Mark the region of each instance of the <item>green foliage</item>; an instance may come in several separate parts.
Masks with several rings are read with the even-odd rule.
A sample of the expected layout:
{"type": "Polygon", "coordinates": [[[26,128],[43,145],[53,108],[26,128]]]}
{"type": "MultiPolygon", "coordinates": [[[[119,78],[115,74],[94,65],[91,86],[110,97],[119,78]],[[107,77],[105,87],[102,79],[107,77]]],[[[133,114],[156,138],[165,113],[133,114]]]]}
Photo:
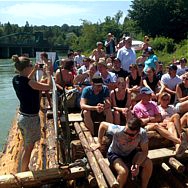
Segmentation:
{"type": "Polygon", "coordinates": [[[179,40],[183,39],[187,37],[188,29],[188,1],[186,0],[133,0],[132,3],[131,8],[132,8],[129,12],[128,16],[135,22],[140,29],[140,31],[142,31],[152,36],[153,37],[157,36],[155,35],[169,37],[174,39],[179,40]]]}
{"type": "Polygon", "coordinates": [[[173,39],[162,37],[156,37],[153,41],[152,39],[151,45],[154,49],[158,51],[162,51],[166,53],[173,53],[175,49],[175,44],[173,39]]]}
{"type": "Polygon", "coordinates": [[[186,57],[184,58],[188,59],[188,55],[187,51],[188,47],[188,40],[182,40],[184,41],[180,41],[182,42],[178,44],[175,44],[175,48],[176,50],[172,53],[167,53],[163,51],[156,51],[157,56],[158,56],[160,61],[164,62],[165,64],[166,65],[171,64],[174,59],[177,60],[181,58],[182,57],[186,57]]]}

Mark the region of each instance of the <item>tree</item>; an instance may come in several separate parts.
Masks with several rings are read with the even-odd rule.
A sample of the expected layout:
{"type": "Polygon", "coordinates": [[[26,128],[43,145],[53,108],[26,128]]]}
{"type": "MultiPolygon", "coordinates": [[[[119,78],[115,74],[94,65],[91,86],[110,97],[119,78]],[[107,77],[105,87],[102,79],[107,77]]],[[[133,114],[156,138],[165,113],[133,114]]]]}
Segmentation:
{"type": "Polygon", "coordinates": [[[129,12],[128,17],[129,17],[140,27],[140,31],[142,31],[147,34],[151,35],[152,37],[159,36],[164,36],[176,39],[177,40],[183,39],[187,37],[188,29],[188,1],[186,0],[152,0],[134,0],[132,3],[131,8],[133,8],[127,12],[129,12]]]}

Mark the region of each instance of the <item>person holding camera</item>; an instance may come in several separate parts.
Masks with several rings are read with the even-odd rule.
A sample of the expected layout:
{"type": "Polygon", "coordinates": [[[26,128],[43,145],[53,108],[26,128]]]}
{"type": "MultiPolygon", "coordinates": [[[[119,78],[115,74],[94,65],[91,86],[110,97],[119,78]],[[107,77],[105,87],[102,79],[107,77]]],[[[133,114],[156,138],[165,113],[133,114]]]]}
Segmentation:
{"type": "Polygon", "coordinates": [[[39,140],[40,140],[41,133],[39,113],[40,107],[40,92],[38,91],[46,91],[52,89],[52,83],[51,79],[50,70],[48,66],[46,66],[47,83],[43,83],[36,81],[33,79],[31,79],[36,70],[37,70],[38,66],[36,63],[34,70],[32,63],[28,57],[23,57],[25,56],[17,57],[19,56],[13,54],[12,59],[15,63],[15,67],[19,74],[14,76],[12,81],[14,89],[18,98],[20,102],[19,113],[18,111],[17,121],[18,127],[20,130],[23,138],[24,144],[21,159],[21,171],[28,171],[29,169],[29,164],[32,150],[33,150],[35,142],[39,140]]]}
{"type": "Polygon", "coordinates": [[[116,57],[114,56],[116,51],[115,45],[116,47],[114,37],[111,33],[108,33],[107,38],[106,42],[105,40],[106,53],[107,57],[116,57]]]}

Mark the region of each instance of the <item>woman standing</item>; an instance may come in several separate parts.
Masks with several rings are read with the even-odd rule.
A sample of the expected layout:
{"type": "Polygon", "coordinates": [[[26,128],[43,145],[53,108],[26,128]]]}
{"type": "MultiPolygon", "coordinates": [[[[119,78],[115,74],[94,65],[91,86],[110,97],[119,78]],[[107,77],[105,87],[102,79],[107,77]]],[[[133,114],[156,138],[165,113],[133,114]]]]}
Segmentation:
{"type": "Polygon", "coordinates": [[[39,117],[40,101],[40,96],[39,91],[44,91],[52,89],[52,85],[49,67],[45,64],[46,70],[46,72],[48,79],[47,83],[41,83],[31,79],[33,74],[37,70],[38,66],[37,64],[33,70],[32,65],[32,64],[29,58],[27,57],[22,57],[24,56],[19,57],[16,55],[12,55],[12,59],[15,63],[15,67],[19,73],[18,75],[14,76],[13,80],[12,81],[14,89],[18,98],[20,102],[20,104],[17,123],[23,137],[24,142],[24,146],[22,155],[21,160],[21,171],[28,171],[29,169],[28,165],[29,165],[32,149],[33,150],[35,142],[39,140],[40,140],[40,121],[39,117]]]}

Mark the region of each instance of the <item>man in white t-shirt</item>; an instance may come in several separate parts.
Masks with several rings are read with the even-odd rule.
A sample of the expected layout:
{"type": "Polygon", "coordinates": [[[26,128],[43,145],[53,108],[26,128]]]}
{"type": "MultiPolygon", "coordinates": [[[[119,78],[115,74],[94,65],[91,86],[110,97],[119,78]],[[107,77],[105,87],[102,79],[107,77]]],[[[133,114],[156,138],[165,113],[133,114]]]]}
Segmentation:
{"type": "Polygon", "coordinates": [[[125,46],[118,50],[117,54],[117,58],[120,59],[121,63],[121,65],[123,69],[124,70],[128,72],[130,72],[129,67],[132,64],[136,64],[136,54],[134,49],[132,47],[131,49],[132,43],[132,38],[130,37],[125,37],[125,46]]]}
{"type": "Polygon", "coordinates": [[[187,61],[186,58],[181,58],[180,61],[180,65],[177,66],[178,70],[177,68],[177,75],[180,76],[187,72],[188,71],[188,67],[186,65],[187,61]]]}
{"type": "Polygon", "coordinates": [[[107,65],[105,59],[103,58],[99,58],[99,61],[97,66],[98,70],[100,73],[103,80],[103,83],[108,86],[109,89],[112,90],[116,88],[116,85],[117,77],[115,73],[108,71],[107,65]]]}
{"type": "Polygon", "coordinates": [[[81,50],[79,50],[78,49],[77,54],[74,58],[75,63],[77,68],[81,67],[83,65],[83,61],[85,57],[84,55],[81,55],[81,50]]]}
{"type": "Polygon", "coordinates": [[[176,85],[182,82],[181,78],[177,75],[176,74],[177,70],[177,66],[173,64],[171,64],[168,68],[168,73],[164,74],[161,78],[162,89],[163,89],[171,95],[171,99],[170,103],[173,104],[174,104],[175,100],[176,92],[176,85]]]}

